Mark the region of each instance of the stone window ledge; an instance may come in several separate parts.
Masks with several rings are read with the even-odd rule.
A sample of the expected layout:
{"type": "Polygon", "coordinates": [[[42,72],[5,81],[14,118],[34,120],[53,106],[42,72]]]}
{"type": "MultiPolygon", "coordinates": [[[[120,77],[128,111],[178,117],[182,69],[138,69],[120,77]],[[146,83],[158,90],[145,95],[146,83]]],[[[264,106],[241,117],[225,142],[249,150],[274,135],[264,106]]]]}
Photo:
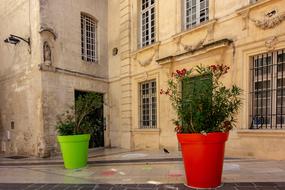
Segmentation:
{"type": "Polygon", "coordinates": [[[241,129],[237,131],[237,134],[240,136],[245,137],[243,136],[254,137],[280,137],[284,138],[285,136],[285,129],[283,130],[277,130],[271,129],[273,130],[267,129],[268,130],[264,129],[251,129],[253,130],[245,129],[241,129]]]}
{"type": "Polygon", "coordinates": [[[138,133],[159,133],[160,131],[160,129],[159,128],[155,128],[151,129],[150,128],[146,129],[141,128],[137,128],[133,130],[135,131],[133,132],[138,133]]]}
{"type": "Polygon", "coordinates": [[[130,54],[133,56],[137,54],[139,54],[146,51],[151,49],[155,49],[160,45],[160,41],[158,41],[154,43],[146,46],[144,47],[140,47],[135,51],[134,51],[130,54]]]}
{"type": "Polygon", "coordinates": [[[186,51],[182,53],[161,58],[156,60],[160,65],[162,65],[179,61],[191,57],[196,56],[207,53],[207,52],[215,50],[222,48],[226,48],[230,46],[231,43],[233,43],[233,40],[229,39],[223,39],[215,41],[202,45],[202,46],[195,49],[186,51]]]}
{"type": "Polygon", "coordinates": [[[183,31],[172,36],[173,39],[179,38],[186,35],[197,31],[201,29],[206,29],[210,26],[217,22],[217,19],[213,19],[211,20],[207,20],[209,21],[200,24],[192,28],[184,30],[183,31]]]}

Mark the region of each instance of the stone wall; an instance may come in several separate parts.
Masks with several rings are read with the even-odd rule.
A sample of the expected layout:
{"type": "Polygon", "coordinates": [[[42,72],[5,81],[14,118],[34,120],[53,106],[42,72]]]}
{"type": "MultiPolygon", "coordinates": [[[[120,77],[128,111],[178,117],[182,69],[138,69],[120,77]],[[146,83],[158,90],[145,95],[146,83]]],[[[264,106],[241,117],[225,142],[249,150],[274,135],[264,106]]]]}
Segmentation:
{"type": "Polygon", "coordinates": [[[109,52],[112,52],[113,48],[118,48],[119,55],[115,55],[109,54],[109,62],[110,100],[111,104],[110,115],[110,137],[112,146],[117,146],[130,149],[132,146],[131,142],[132,136],[131,132],[132,124],[132,104],[131,100],[132,95],[131,84],[131,69],[132,67],[130,58],[131,48],[130,44],[131,42],[131,24],[130,20],[131,16],[131,8],[130,1],[126,0],[118,1],[114,0],[110,0],[108,10],[108,25],[110,29],[108,35],[109,52]]]}
{"type": "Polygon", "coordinates": [[[1,144],[1,151],[7,154],[21,154],[40,155],[42,152],[43,141],[41,99],[41,74],[38,70],[38,62],[40,55],[38,48],[38,42],[39,36],[38,32],[39,4],[35,1],[30,1],[20,0],[14,1],[9,0],[1,2],[0,8],[0,42],[0,61],[1,65],[0,74],[0,128],[1,134],[0,138],[1,144]],[[21,40],[16,46],[3,41],[11,34],[17,35],[26,39],[30,38],[31,46],[21,40]]]}
{"type": "MultiPolygon", "coordinates": [[[[42,46],[46,42],[51,46],[52,56],[52,64],[46,65],[43,60],[41,61],[43,93],[43,107],[44,123],[45,139],[48,145],[47,152],[54,153],[58,152],[58,144],[56,140],[56,132],[55,127],[57,115],[62,113],[67,110],[70,106],[74,105],[74,90],[103,93],[105,102],[104,111],[104,116],[107,120],[107,127],[108,125],[109,112],[108,103],[108,68],[107,21],[107,1],[101,0],[94,0],[73,1],[65,0],[61,1],[43,0],[40,5],[41,20],[40,18],[41,28],[43,29],[41,42],[42,46]],[[81,59],[81,13],[87,14],[97,20],[98,59],[98,63],[89,63],[81,59]]],[[[108,129],[105,133],[105,146],[109,146],[108,129]]]]}
{"type": "MultiPolygon", "coordinates": [[[[139,47],[140,30],[139,25],[140,10],[139,1],[121,1],[120,18],[113,19],[109,15],[109,25],[121,22],[120,36],[117,36],[117,31],[109,31],[109,34],[116,32],[117,39],[109,38],[109,44],[121,41],[121,60],[110,59],[110,65],[121,62],[121,77],[126,76],[130,81],[126,85],[121,78],[122,91],[121,96],[121,104],[115,109],[121,111],[121,133],[126,128],[124,139],[130,140],[131,148],[136,149],[151,149],[164,148],[177,150],[178,146],[171,120],[174,116],[168,97],[159,96],[159,89],[167,86],[167,80],[176,69],[191,68],[196,65],[226,64],[231,67],[230,74],[224,78],[225,85],[236,84],[245,90],[243,96],[244,101],[238,117],[237,127],[231,134],[226,152],[227,156],[252,156],[257,158],[276,159],[285,159],[285,153],[283,147],[285,130],[249,131],[250,124],[249,117],[250,101],[249,97],[250,89],[250,56],[285,48],[285,35],[283,30],[285,26],[284,15],[284,2],[279,0],[264,0],[250,5],[248,0],[238,1],[210,1],[209,10],[210,18],[208,22],[189,30],[184,30],[182,26],[183,22],[181,9],[182,5],[180,1],[169,0],[167,4],[156,0],[156,43],[143,48],[139,47]],[[158,129],[139,129],[139,82],[153,79],[157,80],[158,124],[158,129]],[[124,112],[123,92],[129,93],[131,84],[131,89],[129,105],[131,106],[131,118],[128,111],[124,112]],[[275,10],[277,14],[270,18],[264,15],[275,10]],[[130,138],[126,136],[129,129],[129,123],[131,123],[130,138]],[[125,122],[124,117],[130,117],[131,121],[125,122]],[[273,23],[272,17],[279,20],[273,23]]],[[[108,10],[115,9],[112,0],[108,10]]],[[[118,12],[119,7],[117,2],[117,10],[118,12]]]]}
{"type": "Polygon", "coordinates": [[[1,150],[8,154],[31,154],[41,156],[47,156],[58,149],[56,141],[56,133],[54,127],[56,120],[56,115],[67,109],[69,105],[74,103],[74,90],[90,91],[104,93],[105,101],[104,110],[107,121],[107,129],[105,133],[105,146],[121,147],[131,149],[156,149],[166,148],[170,150],[178,150],[178,145],[171,119],[175,116],[167,96],[159,96],[159,89],[167,87],[167,80],[175,70],[185,68],[191,68],[197,65],[226,64],[231,67],[230,74],[223,79],[227,85],[236,84],[244,89],[243,104],[238,117],[237,128],[232,131],[226,151],[226,156],[243,157],[254,157],[263,159],[285,159],[285,153],[283,149],[285,130],[248,130],[250,126],[249,116],[250,110],[250,61],[252,56],[285,48],[284,17],[285,7],[284,1],[278,0],[263,0],[251,5],[248,0],[231,0],[227,1],[209,0],[209,21],[186,31],[183,26],[182,11],[182,1],[170,0],[166,3],[162,1],[156,1],[156,43],[143,48],[139,46],[140,30],[139,26],[140,8],[139,0],[92,0],[72,1],[68,0],[54,1],[50,0],[30,1],[19,0],[15,1],[8,0],[0,5],[0,60],[1,64],[0,75],[0,130],[1,150]],[[141,82],[154,79],[157,83],[157,129],[139,129],[139,86],[141,82]],[[99,64],[90,64],[81,60],[80,13],[86,13],[98,20],[99,64]],[[23,41],[15,46],[2,42],[10,34],[16,34],[25,38],[31,37],[31,50],[23,41]],[[51,60],[48,64],[44,62],[44,43],[49,45],[51,52],[51,60]],[[264,15],[275,11],[273,17],[264,15]],[[14,121],[14,127],[10,125],[14,121]]]}
{"type": "MultiPolygon", "coordinates": [[[[88,0],[77,2],[68,0],[57,2],[49,0],[33,1],[25,1],[21,0],[13,1],[8,0],[0,5],[1,30],[0,57],[2,66],[0,73],[1,131],[1,135],[2,151],[8,154],[13,154],[34,155],[44,157],[48,156],[58,150],[56,139],[56,132],[54,126],[56,122],[56,115],[68,109],[68,106],[74,104],[74,91],[78,90],[104,93],[105,104],[104,109],[107,124],[108,126],[108,87],[107,26],[107,1],[99,0],[94,1],[88,0]],[[90,15],[98,21],[98,58],[99,60],[97,64],[91,64],[81,60],[81,39],[80,16],[82,12],[90,15]],[[9,36],[9,34],[14,34],[26,38],[31,37],[31,48],[23,42],[21,42],[15,46],[10,44],[3,43],[3,40],[9,36]],[[51,57],[50,62],[45,62],[44,58],[45,54],[44,44],[48,45],[51,57]],[[14,121],[14,127],[10,125],[14,121]]],[[[105,135],[105,145],[109,147],[108,130],[105,135]]]]}

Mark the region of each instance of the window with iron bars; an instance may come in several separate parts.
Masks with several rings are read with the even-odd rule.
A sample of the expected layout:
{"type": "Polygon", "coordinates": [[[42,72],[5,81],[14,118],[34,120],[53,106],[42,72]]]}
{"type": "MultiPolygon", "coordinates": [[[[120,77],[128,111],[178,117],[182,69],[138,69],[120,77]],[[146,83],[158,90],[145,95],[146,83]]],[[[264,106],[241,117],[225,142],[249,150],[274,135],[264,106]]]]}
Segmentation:
{"type": "Polygon", "coordinates": [[[140,84],[140,128],[156,128],[157,124],[157,105],[156,86],[156,82],[157,81],[154,80],[150,81],[144,82],[140,84]]]}
{"type": "Polygon", "coordinates": [[[92,18],[91,17],[84,14],[81,14],[81,54],[82,60],[89,62],[96,63],[98,62],[97,51],[97,21],[92,18]]]}
{"type": "Polygon", "coordinates": [[[141,42],[141,47],[144,47],[151,44],[155,42],[156,38],[155,40],[155,0],[142,0],[141,3],[141,42]]]}
{"type": "Polygon", "coordinates": [[[194,27],[209,20],[209,0],[184,0],[185,11],[184,18],[185,29],[189,29],[194,27]]]}
{"type": "Polygon", "coordinates": [[[251,102],[252,106],[250,118],[251,124],[249,129],[285,129],[285,64],[285,50],[280,50],[274,52],[253,56],[252,60],[251,71],[252,80],[251,95],[251,102]]]}

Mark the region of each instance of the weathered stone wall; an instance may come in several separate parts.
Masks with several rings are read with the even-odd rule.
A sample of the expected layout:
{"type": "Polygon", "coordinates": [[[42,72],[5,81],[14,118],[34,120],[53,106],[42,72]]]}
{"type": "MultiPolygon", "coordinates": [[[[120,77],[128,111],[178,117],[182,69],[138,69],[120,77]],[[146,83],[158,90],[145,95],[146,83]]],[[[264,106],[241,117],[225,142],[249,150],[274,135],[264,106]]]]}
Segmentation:
{"type": "Polygon", "coordinates": [[[285,48],[284,18],[285,6],[284,1],[278,0],[263,0],[251,5],[248,0],[230,0],[226,1],[210,0],[209,11],[210,18],[208,22],[189,30],[183,30],[182,7],[182,1],[170,0],[165,3],[161,1],[156,1],[156,43],[143,48],[139,48],[139,19],[140,15],[139,0],[92,0],[72,1],[68,0],[54,1],[50,0],[30,1],[19,0],[15,1],[8,0],[0,5],[0,60],[1,64],[0,75],[0,130],[1,150],[11,154],[32,154],[40,156],[46,156],[57,150],[56,135],[54,127],[56,120],[56,115],[67,109],[74,101],[74,90],[100,92],[105,94],[105,102],[104,109],[107,122],[107,130],[105,134],[105,146],[114,146],[132,149],[156,149],[164,147],[171,150],[178,150],[178,145],[171,119],[175,116],[167,96],[159,96],[159,89],[167,87],[167,80],[176,69],[191,68],[196,65],[202,64],[207,65],[224,63],[231,67],[230,74],[224,78],[224,82],[228,85],[235,83],[245,90],[243,96],[244,102],[238,116],[237,128],[231,132],[226,152],[227,156],[248,156],[267,159],[285,159],[285,153],[283,149],[285,130],[247,130],[250,126],[249,116],[250,104],[250,58],[255,55],[285,48]],[[157,80],[157,129],[139,129],[139,83],[153,79],[157,80]],[[89,64],[81,60],[81,50],[80,17],[81,12],[91,15],[98,20],[99,64],[89,64]],[[31,37],[31,54],[27,45],[22,42],[15,46],[2,42],[11,33],[27,38],[31,37]],[[43,58],[43,47],[45,41],[49,44],[51,51],[51,64],[45,64],[43,58]],[[270,19],[264,15],[274,10],[276,14],[270,19]],[[11,121],[15,121],[15,128],[11,130],[11,121]],[[118,49],[118,54],[113,54],[114,47],[118,49]],[[11,139],[6,138],[9,130],[11,139]],[[273,18],[278,18],[276,22],[271,22],[273,18]]]}
{"type": "Polygon", "coordinates": [[[166,3],[156,0],[156,35],[157,43],[143,48],[139,47],[139,37],[140,33],[139,24],[140,11],[139,1],[122,1],[118,2],[110,1],[109,10],[116,12],[120,9],[120,18],[113,18],[109,12],[109,26],[117,26],[120,22],[120,29],[109,31],[109,36],[115,34],[116,38],[109,37],[109,43],[118,46],[120,39],[120,60],[114,58],[110,59],[110,78],[114,78],[110,88],[117,88],[117,81],[121,81],[121,103],[116,105],[115,111],[111,111],[111,117],[117,111],[121,111],[120,127],[115,127],[121,131],[121,137],[127,142],[121,142],[121,146],[126,146],[130,142],[131,148],[136,149],[148,148],[153,149],[165,147],[169,149],[177,149],[178,145],[171,120],[174,116],[168,97],[159,96],[159,89],[167,86],[167,80],[176,69],[191,68],[196,65],[226,64],[231,67],[230,74],[223,79],[227,86],[234,83],[244,89],[243,97],[244,101],[238,117],[237,128],[231,134],[226,153],[229,156],[253,156],[258,158],[275,159],[285,159],[285,152],[283,148],[285,130],[255,131],[249,131],[250,87],[250,56],[285,48],[285,36],[284,31],[285,23],[283,15],[285,11],[284,1],[276,0],[264,0],[250,5],[248,0],[236,1],[232,0],[226,1],[210,0],[209,12],[210,18],[208,22],[186,31],[182,27],[183,22],[180,1],[170,0],[166,3]],[[157,83],[158,119],[158,129],[139,129],[139,82],[156,79],[157,83]],[[274,10],[278,13],[274,16],[280,16],[282,21],[272,24],[264,15],[274,10]],[[121,73],[116,72],[111,69],[117,62],[121,67],[121,73]],[[254,20],[267,21],[259,27],[254,20]],[[126,104],[131,106],[131,116],[126,108],[126,104]],[[123,97],[129,97],[130,101],[124,101],[123,97]],[[126,77],[128,84],[123,82],[126,77]],[[124,118],[131,118],[130,122],[124,118]],[[120,36],[117,35],[120,30],[120,36]]]}
{"type": "MultiPolygon", "coordinates": [[[[74,76],[69,74],[54,72],[44,72],[42,77],[44,89],[43,90],[43,108],[44,122],[45,138],[48,145],[47,149],[51,154],[57,153],[59,149],[58,144],[56,138],[57,133],[56,132],[55,127],[57,115],[61,114],[70,108],[70,106],[74,105],[74,91],[79,90],[91,92],[96,92],[104,94],[104,99],[105,103],[104,108],[104,116],[108,119],[109,102],[108,104],[108,83],[103,81],[90,78],[74,76]]],[[[105,133],[105,146],[109,146],[108,129],[105,133]]]]}
{"type": "MultiPolygon", "coordinates": [[[[56,122],[56,115],[68,109],[68,106],[74,104],[74,91],[78,90],[104,93],[105,103],[104,111],[108,126],[108,89],[107,26],[107,1],[101,0],[70,1],[68,0],[58,2],[49,0],[33,1],[28,1],[18,0],[16,1],[6,1],[0,5],[0,16],[1,20],[0,29],[0,36],[1,40],[0,47],[1,63],[2,67],[0,71],[1,107],[1,135],[2,151],[8,154],[22,154],[42,156],[48,156],[57,150],[56,133],[54,126],[56,122]],[[81,60],[81,31],[80,16],[81,12],[88,14],[95,18],[98,22],[98,55],[99,60],[98,64],[93,64],[87,63],[81,60]],[[3,40],[9,36],[9,34],[14,34],[26,38],[31,37],[31,50],[25,42],[21,42],[15,46],[10,44],[3,43],[3,40]],[[48,44],[51,54],[51,62],[44,62],[44,44],[48,44]],[[14,130],[10,127],[12,120],[15,125],[14,130]]],[[[108,128],[105,135],[105,145],[109,147],[108,128]]]]}
{"type": "MultiPolygon", "coordinates": [[[[120,44],[120,14],[120,1],[114,0],[109,0],[108,3],[108,51],[109,81],[110,113],[110,121],[109,125],[111,146],[122,147],[124,143],[124,140],[128,141],[126,144],[129,145],[129,140],[130,139],[122,139],[123,127],[121,127],[121,111],[120,107],[122,94],[120,83],[121,63],[120,64],[121,58],[120,56],[122,52],[120,44]],[[114,48],[118,48],[118,54],[114,55],[112,53],[114,48]]],[[[124,35],[127,36],[129,35],[124,35]]]]}
{"type": "MultiPolygon", "coordinates": [[[[41,28],[47,29],[41,33],[42,38],[41,41],[42,47],[45,41],[51,46],[52,56],[52,64],[46,65],[43,60],[41,61],[42,67],[43,103],[44,127],[46,141],[48,145],[47,152],[54,153],[58,151],[58,145],[56,139],[57,134],[55,128],[56,120],[56,116],[69,109],[69,106],[74,105],[74,91],[77,90],[103,93],[105,98],[104,117],[106,117],[108,126],[108,105],[108,80],[107,33],[107,1],[101,0],[89,0],[77,1],[61,0],[63,1],[42,0],[40,6],[40,18],[41,28]],[[98,42],[98,53],[99,63],[87,63],[81,59],[81,13],[85,13],[93,17],[98,21],[98,34],[97,38],[98,42]]],[[[105,146],[109,146],[108,129],[105,132],[105,146]]]]}
{"type": "Polygon", "coordinates": [[[7,154],[17,154],[38,155],[42,154],[44,144],[43,140],[42,125],[41,92],[41,75],[38,69],[38,61],[40,57],[40,53],[38,50],[38,41],[39,37],[38,30],[39,25],[38,21],[39,7],[37,1],[13,0],[1,1],[0,8],[0,61],[1,65],[0,74],[0,131],[1,151],[7,154]],[[31,40],[31,47],[26,43],[22,41],[16,45],[4,43],[4,40],[12,34],[31,40]]]}
{"type": "Polygon", "coordinates": [[[54,48],[53,66],[93,75],[97,77],[106,78],[108,77],[108,72],[107,39],[108,35],[107,30],[107,1],[103,0],[90,0],[74,1],[64,0],[60,1],[46,0],[41,0],[40,9],[40,18],[41,28],[50,29],[57,35],[55,41],[50,32],[42,32],[42,44],[46,40],[50,43],[52,48],[54,48]],[[98,64],[87,63],[81,59],[81,13],[86,13],[98,21],[97,29],[98,33],[97,39],[98,41],[98,50],[99,60],[98,64]]]}
{"type": "Polygon", "coordinates": [[[111,104],[110,111],[110,139],[113,146],[118,146],[130,149],[133,145],[131,144],[132,140],[131,127],[132,129],[132,104],[131,100],[132,95],[131,82],[131,67],[132,67],[130,58],[131,48],[130,44],[131,42],[131,6],[128,0],[116,1],[118,0],[110,0],[108,7],[108,24],[109,28],[108,37],[109,52],[112,52],[113,48],[118,48],[119,55],[115,55],[109,54],[109,62],[110,100],[111,104]]]}

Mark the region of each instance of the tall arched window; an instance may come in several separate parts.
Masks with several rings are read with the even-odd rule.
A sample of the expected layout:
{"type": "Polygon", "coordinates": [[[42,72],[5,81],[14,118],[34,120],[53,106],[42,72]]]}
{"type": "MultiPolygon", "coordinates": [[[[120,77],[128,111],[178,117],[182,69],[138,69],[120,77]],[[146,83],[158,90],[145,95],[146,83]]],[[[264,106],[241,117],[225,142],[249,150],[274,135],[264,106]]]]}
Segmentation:
{"type": "Polygon", "coordinates": [[[85,14],[81,14],[81,52],[82,60],[89,62],[96,63],[98,62],[97,39],[97,21],[91,17],[85,14]]]}

